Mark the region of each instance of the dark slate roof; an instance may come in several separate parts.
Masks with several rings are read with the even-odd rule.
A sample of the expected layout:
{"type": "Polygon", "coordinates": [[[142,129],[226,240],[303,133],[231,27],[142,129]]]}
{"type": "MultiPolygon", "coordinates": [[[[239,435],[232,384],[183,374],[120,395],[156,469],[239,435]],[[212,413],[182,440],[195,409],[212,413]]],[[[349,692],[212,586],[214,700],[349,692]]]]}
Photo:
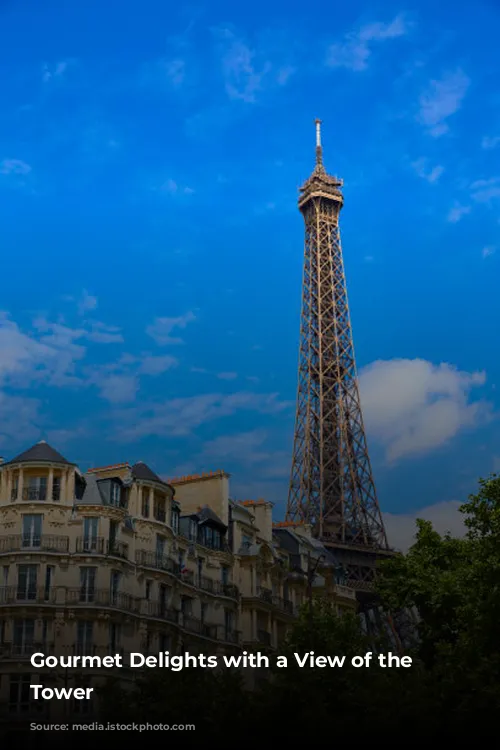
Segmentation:
{"type": "Polygon", "coordinates": [[[76,501],[76,505],[104,505],[104,500],[99,487],[99,482],[93,474],[85,474],[85,487],[82,498],[76,501]]]}
{"type": "Polygon", "coordinates": [[[198,511],[197,516],[200,523],[210,521],[224,528],[227,528],[226,525],[209,506],[205,505],[198,511]]]}
{"type": "Polygon", "coordinates": [[[46,462],[73,465],[45,441],[40,441],[7,463],[38,462],[46,462]]]}
{"type": "Polygon", "coordinates": [[[165,485],[168,484],[165,482],[143,462],[138,462],[133,465],[131,470],[134,478],[141,480],[151,481],[165,485]]]}

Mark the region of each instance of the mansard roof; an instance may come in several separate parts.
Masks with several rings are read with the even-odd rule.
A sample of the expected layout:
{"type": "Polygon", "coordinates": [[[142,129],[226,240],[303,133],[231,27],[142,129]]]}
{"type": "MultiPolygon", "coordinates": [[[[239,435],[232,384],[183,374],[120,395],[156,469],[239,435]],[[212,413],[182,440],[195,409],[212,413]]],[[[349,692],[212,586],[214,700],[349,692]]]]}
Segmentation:
{"type": "Polygon", "coordinates": [[[36,463],[54,463],[70,465],[74,465],[65,458],[53,448],[45,441],[42,440],[7,463],[13,464],[33,462],[36,463]]]}
{"type": "Polygon", "coordinates": [[[136,479],[158,483],[170,488],[174,491],[170,484],[159,477],[148,465],[141,461],[134,463],[131,469],[132,476],[136,479]]]}

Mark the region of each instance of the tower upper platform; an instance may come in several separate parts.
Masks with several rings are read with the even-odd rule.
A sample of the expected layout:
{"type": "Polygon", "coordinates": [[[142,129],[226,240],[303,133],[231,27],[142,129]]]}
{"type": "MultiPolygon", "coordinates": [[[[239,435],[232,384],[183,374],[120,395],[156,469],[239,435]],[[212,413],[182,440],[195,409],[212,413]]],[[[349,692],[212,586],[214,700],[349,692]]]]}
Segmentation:
{"type": "Polygon", "coordinates": [[[312,198],[324,198],[336,202],[341,209],[343,203],[343,196],[341,190],[343,185],[343,181],[337,177],[329,175],[326,171],[323,164],[323,160],[320,128],[321,124],[321,120],[316,120],[316,165],[311,175],[300,188],[300,193],[298,205],[301,212],[312,198]]]}

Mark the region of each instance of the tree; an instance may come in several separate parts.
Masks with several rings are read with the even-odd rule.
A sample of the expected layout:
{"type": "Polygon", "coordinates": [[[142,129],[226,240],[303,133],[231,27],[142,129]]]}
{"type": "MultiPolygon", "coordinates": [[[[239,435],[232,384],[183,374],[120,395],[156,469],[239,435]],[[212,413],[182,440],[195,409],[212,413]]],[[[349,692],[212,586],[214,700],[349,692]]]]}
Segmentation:
{"type": "Polygon", "coordinates": [[[479,489],[459,510],[464,514],[467,531],[464,539],[454,539],[450,535],[440,536],[427,521],[417,520],[417,539],[407,555],[401,555],[382,564],[378,588],[383,604],[392,611],[415,606],[419,613],[419,644],[414,655],[425,686],[428,710],[439,716],[441,725],[447,724],[450,730],[460,731],[471,725],[485,725],[492,717],[492,713],[500,704],[498,677],[500,673],[500,639],[499,635],[500,609],[500,478],[494,475],[479,481],[479,489]]]}

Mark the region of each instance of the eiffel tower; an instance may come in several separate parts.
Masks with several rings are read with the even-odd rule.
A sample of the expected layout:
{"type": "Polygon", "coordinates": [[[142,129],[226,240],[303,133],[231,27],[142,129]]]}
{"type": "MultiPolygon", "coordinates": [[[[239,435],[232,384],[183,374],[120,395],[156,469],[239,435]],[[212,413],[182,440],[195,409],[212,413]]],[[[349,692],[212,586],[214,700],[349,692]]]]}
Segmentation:
{"type": "Polygon", "coordinates": [[[358,590],[369,592],[372,588],[376,560],[391,554],[376,493],[368,452],[360,402],[339,226],[339,215],[343,205],[342,180],[328,174],[324,167],[321,140],[321,121],[316,119],[316,165],[311,175],[301,187],[298,205],[305,221],[305,239],[297,404],[293,455],[286,520],[310,524],[314,536],[333,552],[345,571],[348,584],[358,590]]]}

